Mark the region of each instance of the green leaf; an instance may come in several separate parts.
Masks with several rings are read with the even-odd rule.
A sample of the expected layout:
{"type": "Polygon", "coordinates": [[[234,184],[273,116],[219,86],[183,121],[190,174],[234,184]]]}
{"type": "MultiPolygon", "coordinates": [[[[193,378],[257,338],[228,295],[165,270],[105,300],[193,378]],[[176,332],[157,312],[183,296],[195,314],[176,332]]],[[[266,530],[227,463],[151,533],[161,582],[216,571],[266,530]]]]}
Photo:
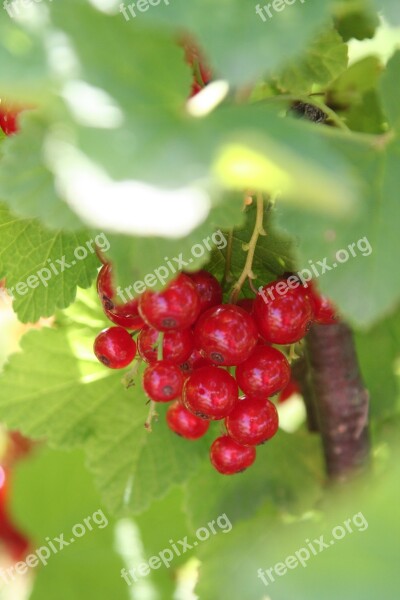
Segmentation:
{"type": "Polygon", "coordinates": [[[383,69],[383,65],[377,57],[369,56],[353,64],[331,84],[328,94],[330,104],[335,107],[336,111],[345,121],[347,126],[352,130],[367,133],[382,133],[386,131],[385,120],[382,110],[378,86],[383,69]]]}
{"type": "Polygon", "coordinates": [[[400,243],[397,231],[400,217],[397,199],[398,175],[398,165],[400,157],[400,146],[398,142],[387,143],[384,148],[376,147],[327,130],[328,136],[336,148],[341,150],[353,166],[359,179],[360,191],[364,197],[360,213],[356,219],[327,219],[297,211],[290,211],[279,204],[279,217],[281,226],[298,237],[300,243],[299,262],[300,269],[308,269],[309,273],[304,273],[305,277],[314,276],[320,288],[337,303],[341,313],[357,327],[368,327],[395,309],[400,297],[400,290],[396,257],[400,254],[400,243]],[[311,270],[313,264],[316,269],[316,275],[311,270]],[[325,258],[327,266],[322,265],[325,258]]]}
{"type": "Polygon", "coordinates": [[[400,25],[400,8],[399,3],[395,0],[375,0],[376,7],[383,12],[384,16],[388,21],[391,24],[396,26],[400,25]]]}
{"type": "MultiPolygon", "coordinates": [[[[264,227],[266,234],[258,238],[257,245],[255,250],[252,270],[255,276],[253,285],[257,288],[275,279],[286,271],[292,271],[296,269],[294,244],[291,236],[286,235],[276,229],[273,217],[273,211],[265,198],[264,221],[264,227]]],[[[248,207],[245,212],[246,218],[244,226],[236,227],[232,233],[230,256],[230,267],[227,280],[228,284],[227,288],[231,287],[239,278],[245,265],[247,254],[245,248],[252,236],[256,217],[256,209],[253,202],[252,206],[248,207]]],[[[224,277],[227,254],[227,248],[219,248],[213,252],[211,261],[206,268],[220,280],[224,277]]],[[[243,294],[250,297],[255,296],[247,281],[243,288],[243,294]]],[[[229,231],[224,232],[226,239],[229,239],[229,231]]]]}
{"type": "Polygon", "coordinates": [[[361,487],[350,486],[347,490],[331,494],[318,512],[310,511],[300,520],[289,519],[276,520],[268,507],[249,520],[236,524],[229,535],[214,537],[201,554],[202,563],[200,581],[196,591],[200,598],[215,600],[223,597],[232,600],[269,597],[279,600],[294,598],[298,600],[334,600],[338,598],[372,600],[381,592],[388,597],[400,585],[400,578],[397,567],[396,541],[400,528],[399,514],[396,508],[399,491],[399,467],[395,465],[385,475],[365,482],[361,487]],[[260,579],[260,570],[264,577],[266,584],[260,579]],[[289,568],[283,563],[288,559],[289,568]]]}
{"type": "Polygon", "coordinates": [[[11,137],[2,145],[3,156],[0,162],[0,197],[8,203],[13,212],[24,217],[38,218],[47,226],[53,228],[78,229],[83,227],[82,223],[75,213],[59,197],[52,174],[46,165],[43,154],[44,141],[49,127],[48,121],[50,117],[32,111],[21,114],[21,121],[22,133],[11,137]]]}
{"type": "Polygon", "coordinates": [[[289,92],[293,94],[305,94],[311,92],[314,84],[318,84],[322,86],[326,86],[346,69],[348,58],[348,53],[347,46],[343,41],[340,35],[333,29],[328,29],[316,38],[312,42],[307,50],[301,58],[297,59],[285,67],[281,75],[278,76],[277,81],[279,88],[283,91],[289,92]]]}
{"type": "MultiPolygon", "coordinates": [[[[49,550],[49,538],[58,553],[50,552],[47,565],[28,569],[34,577],[31,600],[71,600],[86,600],[94,594],[100,600],[107,600],[114,594],[124,600],[129,598],[128,588],[119,574],[123,564],[116,551],[114,540],[114,522],[105,509],[88,473],[84,467],[82,453],[78,451],[70,453],[39,450],[36,455],[20,464],[13,479],[13,494],[12,499],[13,517],[31,541],[32,552],[45,545],[49,550]],[[73,529],[74,525],[82,525],[86,533],[80,537],[74,535],[73,529]],[[60,549],[60,541],[53,540],[62,536],[67,545],[60,549]],[[88,526],[84,520],[89,518],[88,526]],[[71,544],[72,536],[76,541],[71,544]],[[84,565],[84,577],[82,571],[84,565]]],[[[81,536],[83,528],[78,526],[75,531],[81,536]]]]}
{"type": "Polygon", "coordinates": [[[139,296],[137,290],[144,291],[144,287],[160,289],[181,270],[193,271],[198,269],[208,262],[211,252],[215,248],[224,249],[227,244],[227,236],[220,229],[241,225],[244,217],[241,211],[243,200],[241,195],[237,194],[226,195],[220,206],[212,209],[207,221],[183,238],[169,239],[158,237],[134,237],[110,235],[109,239],[111,245],[109,254],[116,268],[118,282],[124,287],[123,295],[127,298],[139,296]]]}
{"type": "Polygon", "coordinates": [[[400,106],[399,102],[400,98],[400,51],[397,51],[388,63],[385,71],[383,74],[381,82],[381,89],[383,105],[391,127],[396,130],[400,130],[400,106]]]}
{"type": "Polygon", "coordinates": [[[191,452],[187,452],[185,441],[172,434],[164,422],[165,407],[159,407],[160,421],[154,425],[152,435],[145,429],[144,424],[149,410],[140,385],[126,391],[121,382],[122,373],[107,370],[93,358],[92,343],[103,322],[98,317],[98,328],[86,323],[78,327],[69,324],[68,335],[62,326],[59,330],[45,329],[28,333],[21,341],[22,353],[12,356],[1,377],[2,395],[0,401],[0,415],[10,428],[15,428],[34,438],[46,438],[52,447],[63,448],[83,447],[87,456],[87,463],[94,476],[105,503],[113,513],[140,512],[156,498],[164,496],[172,486],[185,481],[193,472],[199,459],[206,452],[203,441],[193,443],[191,452]]]}
{"type": "Polygon", "coordinates": [[[273,5],[261,2],[258,6],[262,16],[256,13],[257,5],[239,0],[227,0],[221,5],[217,5],[211,0],[194,0],[190,2],[183,0],[175,0],[169,3],[164,0],[156,7],[123,24],[131,32],[138,21],[156,26],[163,25],[174,31],[177,29],[189,32],[199,41],[218,76],[227,79],[234,85],[240,85],[252,82],[258,78],[275,70],[302,51],[308,43],[312,35],[326,20],[331,4],[328,0],[321,0],[317,3],[311,3],[304,0],[298,0],[290,5],[283,2],[277,2],[273,5]]]}
{"type": "MultiPolygon", "coordinates": [[[[41,99],[50,91],[50,75],[48,66],[47,53],[43,39],[39,31],[32,27],[25,27],[16,21],[15,16],[18,11],[25,10],[26,6],[17,5],[13,7],[11,2],[7,2],[9,10],[13,10],[14,19],[6,13],[0,21],[0,55],[2,98],[4,94],[23,95],[36,100],[41,99]]],[[[8,10],[5,5],[4,11],[8,10]]]]}
{"type": "Polygon", "coordinates": [[[396,361],[399,355],[400,341],[400,314],[396,313],[393,317],[383,321],[366,333],[358,333],[356,337],[357,351],[364,380],[370,395],[370,417],[382,420],[390,417],[399,410],[400,392],[399,379],[396,375],[396,361]]]}
{"type": "Polygon", "coordinates": [[[186,504],[193,527],[198,527],[220,514],[226,513],[233,524],[241,520],[247,519],[255,515],[261,506],[269,504],[272,511],[301,513],[314,503],[321,493],[321,485],[324,477],[320,457],[321,451],[319,439],[304,432],[289,434],[280,431],[275,438],[263,446],[257,447],[257,458],[253,467],[236,477],[221,477],[207,461],[191,480],[187,484],[186,504]]]}
{"type": "Polygon", "coordinates": [[[81,231],[74,234],[67,234],[60,230],[52,231],[44,229],[38,220],[20,219],[11,213],[4,204],[0,204],[0,278],[7,276],[7,289],[14,298],[14,310],[22,322],[36,322],[41,317],[50,317],[59,308],[66,308],[74,301],[77,287],[86,288],[90,286],[97,273],[99,262],[96,256],[94,239],[97,237],[81,231]]]}
{"type": "Polygon", "coordinates": [[[375,32],[379,25],[379,16],[373,9],[372,3],[368,0],[351,0],[344,2],[338,2],[334,9],[336,27],[339,33],[345,42],[351,39],[355,39],[359,40],[370,39],[374,37],[375,32]]]}

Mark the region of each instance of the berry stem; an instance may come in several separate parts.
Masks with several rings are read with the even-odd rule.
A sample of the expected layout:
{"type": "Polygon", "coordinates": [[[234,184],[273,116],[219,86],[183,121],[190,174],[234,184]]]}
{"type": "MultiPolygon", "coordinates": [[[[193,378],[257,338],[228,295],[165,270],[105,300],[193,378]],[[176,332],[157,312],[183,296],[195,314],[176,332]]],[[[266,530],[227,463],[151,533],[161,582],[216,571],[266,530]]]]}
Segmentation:
{"type": "Polygon", "coordinates": [[[137,356],[134,361],[131,368],[129,370],[123,377],[122,380],[123,386],[127,389],[134,386],[135,384],[135,379],[138,373],[140,366],[142,362],[142,358],[139,356],[137,356]]]}
{"type": "Polygon", "coordinates": [[[147,431],[150,433],[152,432],[152,424],[153,418],[157,420],[158,416],[158,414],[156,410],[156,407],[157,403],[152,400],[150,400],[149,405],[149,412],[146,420],[144,425],[147,431]]]}
{"type": "Polygon", "coordinates": [[[307,337],[307,347],[319,429],[322,437],[327,472],[330,479],[336,481],[345,481],[356,473],[364,470],[368,464],[370,449],[368,426],[368,411],[369,395],[363,384],[351,331],[347,325],[340,323],[329,325],[314,324],[307,337]]]}
{"type": "Polygon", "coordinates": [[[157,348],[157,358],[159,361],[163,360],[163,347],[164,333],[162,332],[160,332],[158,337],[157,348]]]}
{"type": "Polygon", "coordinates": [[[252,268],[255,251],[259,237],[262,235],[267,235],[263,227],[264,207],[264,200],[262,194],[257,194],[256,211],[256,220],[252,236],[249,243],[245,248],[247,252],[247,256],[244,268],[241,275],[236,283],[233,287],[230,297],[230,302],[235,304],[237,301],[242,288],[247,278],[251,279],[255,278],[252,268]]]}
{"type": "Polygon", "coordinates": [[[223,278],[221,284],[222,289],[225,290],[227,282],[231,280],[231,263],[232,259],[233,241],[233,230],[231,229],[228,234],[227,246],[226,251],[225,266],[223,278]]]}

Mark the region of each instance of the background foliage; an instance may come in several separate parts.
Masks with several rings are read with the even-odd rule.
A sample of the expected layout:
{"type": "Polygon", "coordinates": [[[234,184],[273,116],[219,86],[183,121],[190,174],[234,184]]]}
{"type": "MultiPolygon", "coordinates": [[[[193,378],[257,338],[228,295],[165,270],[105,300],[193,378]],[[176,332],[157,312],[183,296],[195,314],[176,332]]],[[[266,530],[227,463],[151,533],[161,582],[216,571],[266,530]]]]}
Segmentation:
{"type": "MultiPolygon", "coordinates": [[[[273,199],[266,216],[267,236],[260,239],[253,266],[258,287],[286,271],[305,268],[360,239],[367,237],[373,249],[371,256],[352,259],[319,279],[321,289],[336,302],[342,314],[355,329],[361,367],[370,392],[376,473],[338,498],[325,489],[319,440],[302,429],[293,434],[281,433],[273,443],[260,449],[257,466],[239,478],[223,478],[210,471],[206,440],[189,445],[167,431],[162,415],[151,436],[142,427],[148,411],[140,385],[125,391],[119,374],[110,373],[95,362],[91,349],[93,338],[105,324],[92,288],[100,262],[94,255],[16,300],[13,307],[21,323],[32,323],[55,314],[55,327],[26,333],[20,352],[10,357],[0,377],[0,417],[8,426],[47,443],[16,472],[14,515],[39,546],[45,537],[59,534],[101,506],[110,517],[110,526],[87,537],[55,558],[37,575],[31,597],[42,600],[116,597],[155,600],[173,597],[177,573],[190,555],[176,559],[170,571],[160,570],[128,589],[119,573],[124,561],[132,566],[211,520],[226,512],[234,526],[231,533],[208,540],[195,554],[202,562],[198,592],[201,599],[283,598],[394,597],[399,585],[396,550],[399,525],[395,435],[399,404],[399,206],[400,50],[368,55],[356,60],[352,58],[353,41],[373,38],[383,14],[389,27],[400,26],[400,8],[397,0],[309,0],[295,3],[264,24],[250,0],[172,0],[126,21],[116,7],[108,13],[98,1],[72,0],[31,4],[24,19],[11,19],[5,11],[0,18],[0,96],[33,108],[23,112],[19,136],[0,140],[0,279],[6,276],[9,289],[64,255],[70,260],[75,249],[100,232],[107,235],[120,284],[128,286],[164,264],[165,257],[190,256],[191,248],[218,229],[233,233],[232,278],[239,275],[245,259],[242,244],[249,240],[254,218],[252,209],[242,212],[242,189],[260,189],[273,199]],[[282,577],[269,592],[257,577],[257,568],[269,568],[303,544],[305,538],[319,535],[361,510],[370,524],[367,532],[354,534],[301,569],[282,577]],[[177,40],[188,31],[200,44],[216,78],[229,83],[228,95],[215,109],[199,119],[186,109],[192,74],[177,40]],[[170,215],[168,236],[162,218],[153,210],[154,231],[140,231],[122,209],[121,182],[132,182],[128,214],[149,210],[151,196],[142,197],[140,183],[167,203],[168,193],[184,191],[193,212],[200,193],[207,211],[185,235],[177,231],[178,209],[170,215]],[[307,100],[328,110],[330,128],[302,121],[287,114],[293,99],[307,100]],[[107,203],[116,214],[116,226],[102,216],[107,203]],[[82,175],[89,172],[98,185],[92,188],[82,175]],[[109,196],[96,195],[104,187],[109,196]]],[[[215,249],[192,261],[191,270],[205,265],[219,277],[223,276],[226,250],[215,249]]],[[[8,344],[3,330],[0,346],[8,344]]]]}

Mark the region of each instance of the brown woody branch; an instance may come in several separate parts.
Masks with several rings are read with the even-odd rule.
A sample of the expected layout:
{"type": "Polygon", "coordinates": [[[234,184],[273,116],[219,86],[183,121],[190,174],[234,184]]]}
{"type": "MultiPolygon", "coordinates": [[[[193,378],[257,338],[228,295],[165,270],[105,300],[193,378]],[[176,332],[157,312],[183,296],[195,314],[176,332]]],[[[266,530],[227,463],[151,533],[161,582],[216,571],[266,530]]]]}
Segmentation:
{"type": "Polygon", "coordinates": [[[368,465],[370,448],[368,428],[368,393],[363,384],[360,372],[351,330],[343,322],[331,325],[313,325],[307,337],[307,352],[314,395],[316,416],[323,443],[327,472],[330,479],[342,481],[364,469],[368,465]]]}

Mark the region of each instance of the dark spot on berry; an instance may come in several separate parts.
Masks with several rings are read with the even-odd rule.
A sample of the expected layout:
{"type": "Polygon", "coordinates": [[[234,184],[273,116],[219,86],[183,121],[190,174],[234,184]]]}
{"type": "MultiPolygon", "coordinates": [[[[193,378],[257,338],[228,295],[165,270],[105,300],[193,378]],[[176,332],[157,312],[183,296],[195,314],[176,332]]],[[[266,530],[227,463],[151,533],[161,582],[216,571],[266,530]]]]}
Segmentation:
{"type": "Polygon", "coordinates": [[[114,304],[109,297],[108,297],[104,295],[102,297],[102,302],[104,306],[107,310],[111,311],[115,308],[114,304]]]}
{"type": "Polygon", "coordinates": [[[163,394],[166,396],[170,396],[173,392],[173,388],[172,387],[167,385],[168,386],[164,386],[163,390],[163,394]]]}
{"type": "Polygon", "coordinates": [[[190,366],[188,362],[186,362],[180,365],[180,369],[185,372],[189,372],[190,370],[190,366]]]}
{"type": "Polygon", "coordinates": [[[109,366],[110,362],[108,358],[106,356],[102,355],[98,357],[100,358],[99,359],[105,366],[109,366]]]}
{"type": "Polygon", "coordinates": [[[165,328],[172,328],[176,327],[177,323],[175,319],[171,318],[164,318],[162,322],[162,326],[165,328]]]}
{"type": "Polygon", "coordinates": [[[213,352],[210,354],[210,358],[213,362],[218,363],[222,363],[224,362],[224,358],[221,353],[213,352]]]}
{"type": "Polygon", "coordinates": [[[195,411],[194,413],[196,416],[205,420],[209,420],[208,416],[199,411],[195,411]]]}

